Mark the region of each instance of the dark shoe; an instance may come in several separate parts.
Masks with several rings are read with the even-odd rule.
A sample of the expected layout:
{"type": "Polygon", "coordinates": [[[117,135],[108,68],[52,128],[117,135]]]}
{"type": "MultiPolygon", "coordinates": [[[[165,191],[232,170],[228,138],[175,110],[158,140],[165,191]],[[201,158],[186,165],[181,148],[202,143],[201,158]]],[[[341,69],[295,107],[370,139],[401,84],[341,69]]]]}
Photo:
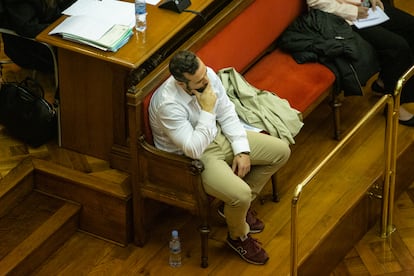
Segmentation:
{"type": "Polygon", "coordinates": [[[413,127],[414,125],[414,115],[411,119],[407,120],[399,120],[399,123],[402,125],[409,126],[413,127]]]}
{"type": "Polygon", "coordinates": [[[247,211],[246,222],[249,224],[250,228],[250,233],[258,233],[262,232],[265,226],[263,222],[255,216],[258,214],[254,211],[249,209],[248,213],[247,211]]]}
{"type": "Polygon", "coordinates": [[[387,94],[387,92],[384,87],[379,86],[377,82],[375,80],[371,85],[371,89],[373,94],[378,96],[382,96],[386,94],[387,94]]]}
{"type": "Polygon", "coordinates": [[[239,239],[233,241],[228,234],[227,240],[227,244],[232,248],[246,261],[253,264],[262,265],[267,262],[269,258],[265,250],[261,247],[260,242],[248,235],[248,237],[244,242],[239,239]]]}
{"type": "MultiPolygon", "coordinates": [[[[265,226],[263,222],[255,216],[257,215],[256,212],[249,209],[247,213],[246,220],[250,228],[250,229],[249,233],[253,234],[262,232],[265,226]]],[[[224,204],[220,204],[217,211],[220,216],[225,219],[224,210],[224,204]]]]}

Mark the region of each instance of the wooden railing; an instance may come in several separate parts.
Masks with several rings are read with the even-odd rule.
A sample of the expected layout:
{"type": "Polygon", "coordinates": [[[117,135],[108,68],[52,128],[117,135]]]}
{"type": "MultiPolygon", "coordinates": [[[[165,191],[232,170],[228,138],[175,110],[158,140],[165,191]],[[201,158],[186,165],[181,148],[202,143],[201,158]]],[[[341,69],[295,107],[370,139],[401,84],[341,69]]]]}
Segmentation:
{"type": "Polygon", "coordinates": [[[296,186],[291,203],[291,266],[290,271],[292,275],[296,276],[298,271],[298,216],[300,199],[304,188],[321,170],[352,138],[356,134],[373,118],[375,114],[382,111],[386,106],[386,121],[384,147],[385,152],[384,169],[384,179],[382,199],[382,207],[380,237],[388,237],[395,229],[392,223],[392,217],[394,201],[397,149],[398,127],[398,122],[401,91],[405,84],[414,74],[414,66],[412,66],[398,81],[393,95],[385,95],[379,99],[375,105],[358,122],[337,145],[311,172],[303,181],[296,186]]]}

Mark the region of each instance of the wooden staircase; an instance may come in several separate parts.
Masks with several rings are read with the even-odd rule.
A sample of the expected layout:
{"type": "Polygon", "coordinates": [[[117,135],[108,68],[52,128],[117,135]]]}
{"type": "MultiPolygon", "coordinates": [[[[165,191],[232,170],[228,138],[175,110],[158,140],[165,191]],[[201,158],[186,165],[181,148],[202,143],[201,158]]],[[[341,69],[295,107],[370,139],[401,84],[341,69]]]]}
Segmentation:
{"type": "Polygon", "coordinates": [[[63,167],[51,162],[38,159],[26,158],[15,168],[10,171],[0,182],[0,275],[28,275],[44,262],[79,230],[87,232],[93,236],[99,237],[119,245],[126,245],[130,239],[129,198],[129,189],[122,190],[122,184],[128,184],[128,178],[123,174],[110,171],[114,178],[122,179],[119,184],[91,175],[63,167]],[[99,183],[99,188],[95,187],[99,183]]]}
{"type": "Polygon", "coordinates": [[[33,189],[33,181],[27,178],[21,178],[20,172],[14,171],[6,176],[1,183],[0,200],[1,213],[0,220],[0,275],[26,275],[43,262],[73,234],[78,228],[80,209],[80,205],[75,203],[56,198],[42,193],[33,189]]]}

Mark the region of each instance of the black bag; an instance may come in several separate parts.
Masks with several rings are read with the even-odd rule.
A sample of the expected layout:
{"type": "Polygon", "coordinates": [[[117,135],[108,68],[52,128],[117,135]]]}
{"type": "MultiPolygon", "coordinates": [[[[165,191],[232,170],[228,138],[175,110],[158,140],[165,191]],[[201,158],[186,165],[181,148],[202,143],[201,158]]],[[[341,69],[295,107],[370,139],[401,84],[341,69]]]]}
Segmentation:
{"type": "Polygon", "coordinates": [[[54,107],[44,99],[44,92],[41,86],[31,78],[27,78],[19,83],[2,83],[0,91],[0,124],[3,124],[12,136],[23,141],[33,147],[37,147],[48,141],[56,135],[57,131],[57,113],[54,107]]]}

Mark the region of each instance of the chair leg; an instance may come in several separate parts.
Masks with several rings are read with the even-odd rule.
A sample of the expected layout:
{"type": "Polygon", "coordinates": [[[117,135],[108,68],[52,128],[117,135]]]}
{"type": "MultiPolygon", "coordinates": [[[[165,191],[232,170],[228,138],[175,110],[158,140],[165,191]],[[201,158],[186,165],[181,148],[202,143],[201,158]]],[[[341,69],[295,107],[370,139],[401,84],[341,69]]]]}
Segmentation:
{"type": "Polygon", "coordinates": [[[208,225],[203,223],[200,228],[201,244],[201,267],[203,268],[207,268],[208,266],[208,239],[210,231],[210,229],[208,225]]]}
{"type": "Polygon", "coordinates": [[[273,202],[279,202],[280,200],[279,194],[277,188],[277,173],[276,173],[274,174],[273,174],[271,178],[272,186],[272,198],[273,202]]]}
{"type": "Polygon", "coordinates": [[[334,138],[337,140],[341,140],[341,135],[342,135],[340,127],[340,122],[341,124],[340,117],[340,109],[342,105],[342,103],[337,95],[332,95],[332,105],[333,113],[334,133],[334,138]]]}
{"type": "MultiPolygon", "coordinates": [[[[272,187],[272,191],[271,200],[274,202],[279,202],[280,200],[280,199],[277,187],[277,173],[276,173],[274,174],[273,174],[270,180],[271,182],[272,187]]],[[[262,205],[264,204],[266,200],[268,200],[270,196],[268,195],[264,196],[259,194],[258,197],[259,200],[262,205]]]]}

